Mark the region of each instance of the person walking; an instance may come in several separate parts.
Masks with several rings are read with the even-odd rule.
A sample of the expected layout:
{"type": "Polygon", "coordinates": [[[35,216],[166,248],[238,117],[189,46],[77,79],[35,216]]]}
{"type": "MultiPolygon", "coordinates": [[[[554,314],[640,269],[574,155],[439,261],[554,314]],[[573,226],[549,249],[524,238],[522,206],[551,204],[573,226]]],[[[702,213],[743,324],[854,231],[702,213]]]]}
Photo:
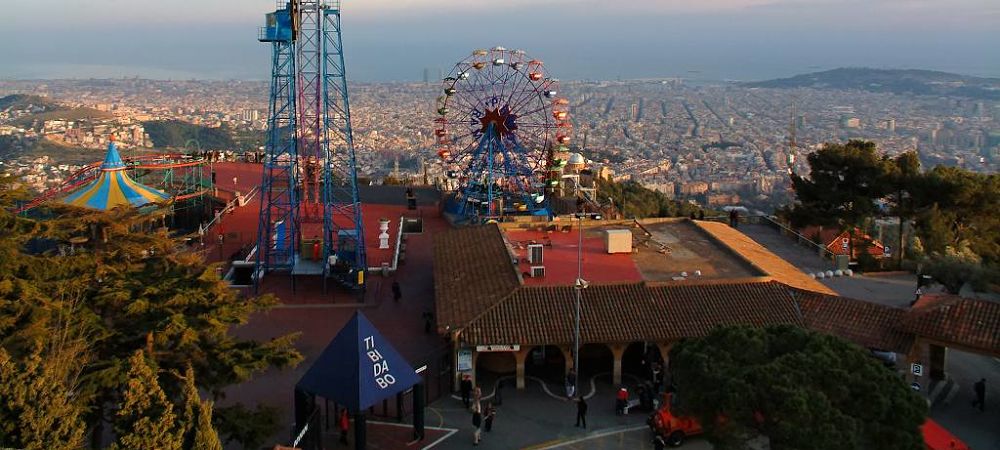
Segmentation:
{"type": "Polygon", "coordinates": [[[585,400],[582,396],[576,396],[577,407],[576,426],[579,427],[586,428],[586,417],[588,406],[585,400]]]}
{"type": "Polygon", "coordinates": [[[340,443],[343,445],[348,445],[348,434],[350,426],[350,421],[349,414],[347,408],[341,410],[340,416],[338,420],[338,427],[340,431],[340,443]]]}
{"type": "Polygon", "coordinates": [[[472,385],[471,377],[467,374],[465,374],[462,379],[460,383],[460,388],[462,400],[465,407],[468,408],[470,404],[471,395],[473,386],[472,385]]]}
{"type": "Polygon", "coordinates": [[[400,284],[396,281],[394,280],[391,287],[394,301],[398,303],[401,297],[401,291],[400,284]]]}
{"type": "Polygon", "coordinates": [[[494,419],[496,411],[492,404],[487,403],[484,414],[484,428],[487,433],[491,432],[494,419]]]}
{"type": "Polygon", "coordinates": [[[978,405],[981,412],[984,412],[985,402],[986,380],[987,379],[983,378],[974,384],[974,390],[976,398],[972,405],[974,408],[978,405]]]}
{"type": "Polygon", "coordinates": [[[482,413],[480,409],[478,404],[474,404],[472,410],[472,423],[474,428],[473,433],[473,443],[478,446],[481,438],[482,413]]]}

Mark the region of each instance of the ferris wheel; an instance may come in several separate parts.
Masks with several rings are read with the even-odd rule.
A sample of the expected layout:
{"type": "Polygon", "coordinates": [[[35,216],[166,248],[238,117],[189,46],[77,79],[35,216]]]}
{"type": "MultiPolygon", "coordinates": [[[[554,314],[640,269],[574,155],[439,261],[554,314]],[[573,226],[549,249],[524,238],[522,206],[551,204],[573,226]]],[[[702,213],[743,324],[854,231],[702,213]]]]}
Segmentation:
{"type": "Polygon", "coordinates": [[[435,133],[439,156],[447,168],[447,176],[456,184],[455,194],[448,206],[449,212],[472,220],[495,219],[505,215],[549,215],[547,193],[559,183],[557,170],[565,163],[554,156],[567,152],[572,125],[569,120],[568,101],[559,95],[558,80],[548,75],[542,61],[530,58],[524,51],[495,47],[489,50],[476,50],[468,57],[458,63],[443,81],[442,94],[438,99],[435,133]]]}

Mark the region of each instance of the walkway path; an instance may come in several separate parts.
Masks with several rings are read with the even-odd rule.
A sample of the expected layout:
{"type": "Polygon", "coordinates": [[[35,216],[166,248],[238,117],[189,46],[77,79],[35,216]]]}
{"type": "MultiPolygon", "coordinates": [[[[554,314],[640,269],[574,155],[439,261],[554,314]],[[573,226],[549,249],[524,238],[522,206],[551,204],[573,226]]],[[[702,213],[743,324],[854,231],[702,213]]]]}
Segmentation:
{"type": "MultiPolygon", "coordinates": [[[[605,378],[598,376],[586,393],[594,393],[588,400],[589,412],[587,416],[587,429],[575,427],[576,404],[568,400],[550,396],[539,382],[530,382],[523,391],[509,387],[504,389],[502,405],[496,407],[497,414],[492,433],[484,433],[480,448],[489,449],[534,448],[551,448],[565,444],[565,448],[646,448],[641,446],[607,446],[593,447],[581,444],[589,438],[606,439],[623,432],[628,432],[630,442],[648,442],[652,436],[644,424],[648,413],[635,410],[630,415],[618,416],[614,415],[614,390],[605,378]]],[[[470,447],[472,442],[471,415],[459,400],[445,396],[431,405],[427,413],[427,425],[445,428],[454,428],[460,430],[432,448],[438,449],[464,449],[470,447]]],[[[548,386],[548,392],[560,392],[558,387],[548,386]]],[[[618,442],[617,437],[610,442],[618,442]]]]}
{"type": "Polygon", "coordinates": [[[825,271],[834,269],[833,262],[820,257],[817,252],[796,243],[793,238],[783,235],[773,228],[763,224],[741,224],[737,229],[773,253],[789,262],[806,273],[813,273],[821,270],[825,271]]]}

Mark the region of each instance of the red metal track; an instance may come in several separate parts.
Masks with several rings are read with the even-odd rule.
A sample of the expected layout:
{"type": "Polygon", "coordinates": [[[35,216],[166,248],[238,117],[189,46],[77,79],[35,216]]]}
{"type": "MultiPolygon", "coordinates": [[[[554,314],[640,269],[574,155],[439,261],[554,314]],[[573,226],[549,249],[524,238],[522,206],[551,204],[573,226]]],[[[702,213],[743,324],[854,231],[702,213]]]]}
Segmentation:
{"type": "MultiPolygon", "coordinates": [[[[20,208],[15,209],[13,213],[18,214],[34,208],[51,199],[65,194],[83,186],[97,178],[101,162],[87,165],[73,173],[60,185],[47,190],[20,208]]],[[[126,164],[134,163],[127,168],[134,169],[164,170],[198,166],[206,163],[205,159],[194,159],[182,154],[161,154],[159,155],[142,155],[124,159],[126,164]],[[158,160],[166,161],[187,160],[183,162],[145,163],[141,162],[158,160]]],[[[174,200],[183,200],[204,194],[207,190],[176,196],[174,200]]]]}

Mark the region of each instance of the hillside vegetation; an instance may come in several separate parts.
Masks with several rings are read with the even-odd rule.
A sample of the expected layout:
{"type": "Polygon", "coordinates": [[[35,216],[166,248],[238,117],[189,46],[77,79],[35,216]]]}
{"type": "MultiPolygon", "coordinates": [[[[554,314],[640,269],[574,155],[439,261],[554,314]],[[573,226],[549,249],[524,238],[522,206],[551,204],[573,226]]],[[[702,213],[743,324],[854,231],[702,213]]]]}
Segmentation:
{"type": "Polygon", "coordinates": [[[902,94],[953,96],[987,100],[1000,100],[1000,79],[975,77],[936,71],[906,69],[839,68],[827,71],[798,75],[793,77],[755,82],[743,83],[744,87],[755,87],[785,89],[794,88],[806,88],[856,90],[902,94]]]}
{"type": "Polygon", "coordinates": [[[211,128],[176,120],[167,120],[163,121],[151,121],[143,123],[145,129],[153,142],[154,148],[163,148],[167,147],[178,148],[188,147],[189,141],[192,148],[197,148],[193,141],[197,141],[201,149],[232,149],[235,145],[233,138],[228,128],[211,128]]]}

